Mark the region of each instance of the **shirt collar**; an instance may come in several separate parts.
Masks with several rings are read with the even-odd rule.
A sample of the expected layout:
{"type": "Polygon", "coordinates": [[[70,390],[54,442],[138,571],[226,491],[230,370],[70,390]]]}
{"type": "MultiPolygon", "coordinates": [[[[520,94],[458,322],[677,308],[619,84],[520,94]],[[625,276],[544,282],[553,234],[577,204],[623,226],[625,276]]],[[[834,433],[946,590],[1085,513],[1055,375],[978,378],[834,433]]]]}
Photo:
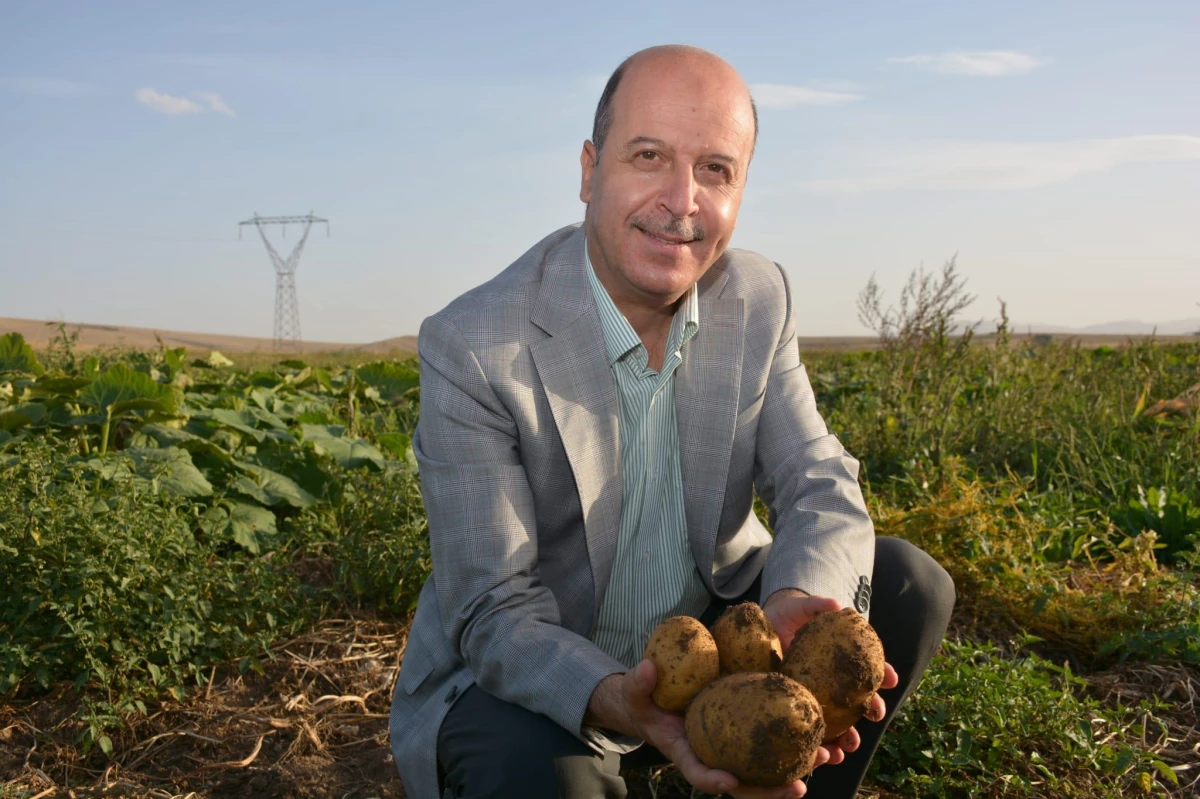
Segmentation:
{"type": "MultiPolygon", "coordinates": [[[[617,307],[609,294],[596,275],[587,251],[586,236],[583,245],[585,265],[588,279],[600,316],[610,367],[631,351],[644,346],[626,318],[617,307]]],[[[699,316],[698,289],[694,283],[684,295],[682,303],[674,316],[667,346],[676,350],[693,337],[698,330],[699,316]]]]}

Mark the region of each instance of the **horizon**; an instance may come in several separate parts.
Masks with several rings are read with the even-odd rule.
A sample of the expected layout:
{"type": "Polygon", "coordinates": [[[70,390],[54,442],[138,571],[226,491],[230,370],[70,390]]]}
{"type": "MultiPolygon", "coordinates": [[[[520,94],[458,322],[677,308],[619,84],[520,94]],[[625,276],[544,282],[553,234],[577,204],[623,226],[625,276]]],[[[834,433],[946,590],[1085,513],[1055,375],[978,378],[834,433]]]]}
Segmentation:
{"type": "MultiPolygon", "coordinates": [[[[370,342],[417,333],[421,319],[497,273],[548,232],[582,218],[577,161],[603,82],[626,54],[663,40],[687,41],[722,55],[743,74],[759,106],[761,134],[732,246],[755,250],[781,263],[792,280],[799,336],[864,336],[854,300],[873,274],[894,303],[909,272],[954,258],[977,300],[965,316],[990,323],[1004,298],[1015,325],[1086,327],[1137,318],[1151,324],[1200,318],[1200,105],[1186,102],[1200,68],[1200,7],[1187,2],[980,5],[860,3],[835,7],[764,4],[731,21],[717,4],[698,4],[685,20],[663,9],[617,4],[602,14],[545,4],[415,9],[375,2],[334,9],[314,3],[170,7],[138,2],[107,9],[78,1],[12,6],[0,51],[0,316],[271,337],[276,279],[258,236],[238,238],[239,222],[253,216],[313,213],[330,221],[331,236],[314,229],[296,275],[304,340],[370,342]]],[[[285,258],[299,234],[272,240],[285,258]]]]}

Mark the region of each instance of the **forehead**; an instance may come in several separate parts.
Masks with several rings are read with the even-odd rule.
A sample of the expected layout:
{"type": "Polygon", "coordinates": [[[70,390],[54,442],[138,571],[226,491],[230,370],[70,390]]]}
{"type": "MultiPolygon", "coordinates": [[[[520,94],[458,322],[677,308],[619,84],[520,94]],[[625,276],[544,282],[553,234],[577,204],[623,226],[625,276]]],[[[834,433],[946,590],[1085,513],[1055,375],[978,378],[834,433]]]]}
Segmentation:
{"type": "Polygon", "coordinates": [[[753,144],[753,118],[748,91],[740,78],[725,64],[716,65],[680,59],[657,59],[631,64],[613,99],[613,130],[618,146],[640,135],[657,138],[679,146],[721,146],[736,151],[749,150],[753,144]]]}

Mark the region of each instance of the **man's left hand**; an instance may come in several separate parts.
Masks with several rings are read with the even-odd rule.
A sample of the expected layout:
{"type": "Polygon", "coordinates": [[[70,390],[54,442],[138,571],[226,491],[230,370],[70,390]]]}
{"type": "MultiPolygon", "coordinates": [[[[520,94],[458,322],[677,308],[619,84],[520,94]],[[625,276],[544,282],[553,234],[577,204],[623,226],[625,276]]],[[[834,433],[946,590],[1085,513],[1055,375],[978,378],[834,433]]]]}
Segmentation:
{"type": "MultiPolygon", "coordinates": [[[[802,626],[821,613],[838,611],[842,608],[838,600],[827,597],[815,597],[795,589],[782,589],[773,593],[762,608],[774,628],[786,653],[796,633],[802,626]]],[[[862,740],[853,726],[836,740],[823,746],[829,753],[828,764],[837,764],[844,760],[845,754],[857,750],[862,740]]],[[[886,704],[877,692],[872,698],[870,707],[864,718],[874,722],[882,721],[886,713],[886,704]]],[[[899,683],[898,676],[891,664],[885,663],[885,673],[881,689],[893,688],[899,683]]]]}

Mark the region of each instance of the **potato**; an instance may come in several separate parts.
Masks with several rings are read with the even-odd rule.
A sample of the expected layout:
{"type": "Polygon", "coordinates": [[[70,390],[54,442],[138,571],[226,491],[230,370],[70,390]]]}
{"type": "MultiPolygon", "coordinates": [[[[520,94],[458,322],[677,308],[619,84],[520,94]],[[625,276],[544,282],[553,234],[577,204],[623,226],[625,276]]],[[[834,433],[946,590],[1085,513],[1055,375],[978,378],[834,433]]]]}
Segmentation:
{"type": "Polygon", "coordinates": [[[729,771],[747,785],[775,787],[793,782],[812,771],[815,754],[824,734],[824,724],[818,702],[806,688],[779,673],[739,673],[722,677],[701,691],[689,706],[685,720],[686,735],[697,757],[709,767],[729,771]]]}
{"type": "Polygon", "coordinates": [[[865,619],[854,608],[846,608],[839,611],[820,614],[800,628],[786,654],[781,671],[810,690],[821,706],[826,728],[825,743],[834,740],[857,722],[869,709],[871,700],[884,679],[884,651],[878,636],[865,619]]]}
{"type": "Polygon", "coordinates": [[[722,674],[777,671],[781,664],[782,652],[778,637],[762,609],[755,602],[745,602],[727,608],[712,626],[711,631],[718,650],[722,674]]]}
{"type": "Polygon", "coordinates": [[[644,650],[644,657],[653,661],[657,672],[657,681],[652,696],[654,702],[667,711],[683,711],[697,693],[719,676],[719,660],[716,645],[706,627],[695,618],[678,616],[665,619],[652,632],[644,650]]]}

